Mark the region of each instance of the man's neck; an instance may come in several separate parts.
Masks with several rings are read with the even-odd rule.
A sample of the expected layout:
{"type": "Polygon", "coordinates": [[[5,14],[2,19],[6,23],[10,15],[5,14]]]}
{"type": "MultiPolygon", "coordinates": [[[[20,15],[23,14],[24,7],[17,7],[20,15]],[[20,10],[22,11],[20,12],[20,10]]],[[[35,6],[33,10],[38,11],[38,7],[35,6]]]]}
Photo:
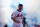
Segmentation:
{"type": "Polygon", "coordinates": [[[19,13],[20,12],[22,11],[18,9],[19,13]]]}

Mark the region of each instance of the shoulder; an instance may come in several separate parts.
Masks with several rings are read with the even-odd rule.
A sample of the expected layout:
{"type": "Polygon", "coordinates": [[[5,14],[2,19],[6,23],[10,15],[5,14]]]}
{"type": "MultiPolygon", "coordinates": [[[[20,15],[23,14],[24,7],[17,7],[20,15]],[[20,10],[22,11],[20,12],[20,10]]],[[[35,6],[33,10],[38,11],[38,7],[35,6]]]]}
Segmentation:
{"type": "Polygon", "coordinates": [[[21,12],[24,17],[24,15],[23,10],[22,12],[21,12]]]}

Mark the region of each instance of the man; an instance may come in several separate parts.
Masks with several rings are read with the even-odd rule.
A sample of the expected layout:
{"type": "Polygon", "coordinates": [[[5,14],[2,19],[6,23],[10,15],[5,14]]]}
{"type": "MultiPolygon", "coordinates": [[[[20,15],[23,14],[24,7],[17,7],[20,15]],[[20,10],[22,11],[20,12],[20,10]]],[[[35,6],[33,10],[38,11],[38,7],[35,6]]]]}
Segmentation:
{"type": "Polygon", "coordinates": [[[25,22],[26,18],[27,17],[23,17],[23,27],[25,27],[26,21],[25,22]]]}
{"type": "Polygon", "coordinates": [[[13,27],[23,27],[23,23],[22,25],[23,21],[23,15],[24,15],[22,11],[21,11],[23,7],[23,6],[24,5],[20,4],[19,3],[18,10],[12,13],[11,18],[14,22],[13,25],[13,27]]]}
{"type": "Polygon", "coordinates": [[[3,27],[8,27],[7,24],[3,27]]]}

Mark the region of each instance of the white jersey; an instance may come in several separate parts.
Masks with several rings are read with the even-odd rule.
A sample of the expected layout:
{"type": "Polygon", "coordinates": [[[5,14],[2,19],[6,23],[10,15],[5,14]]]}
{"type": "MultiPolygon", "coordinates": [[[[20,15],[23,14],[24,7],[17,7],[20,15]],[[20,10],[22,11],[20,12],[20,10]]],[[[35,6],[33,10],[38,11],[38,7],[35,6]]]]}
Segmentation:
{"type": "Polygon", "coordinates": [[[24,15],[22,11],[21,12],[17,11],[16,11],[12,13],[11,18],[12,16],[15,20],[20,21],[21,24],[23,20],[23,15],[24,15]],[[19,15],[19,17],[15,17],[18,15],[19,15]]]}

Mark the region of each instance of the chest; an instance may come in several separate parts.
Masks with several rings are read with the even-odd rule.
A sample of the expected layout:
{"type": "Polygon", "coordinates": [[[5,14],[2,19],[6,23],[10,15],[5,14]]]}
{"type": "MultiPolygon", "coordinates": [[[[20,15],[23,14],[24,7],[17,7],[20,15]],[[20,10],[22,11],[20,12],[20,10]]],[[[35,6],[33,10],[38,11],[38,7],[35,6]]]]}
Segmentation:
{"type": "Polygon", "coordinates": [[[22,12],[16,12],[16,17],[18,15],[19,16],[23,16],[22,12]]]}

